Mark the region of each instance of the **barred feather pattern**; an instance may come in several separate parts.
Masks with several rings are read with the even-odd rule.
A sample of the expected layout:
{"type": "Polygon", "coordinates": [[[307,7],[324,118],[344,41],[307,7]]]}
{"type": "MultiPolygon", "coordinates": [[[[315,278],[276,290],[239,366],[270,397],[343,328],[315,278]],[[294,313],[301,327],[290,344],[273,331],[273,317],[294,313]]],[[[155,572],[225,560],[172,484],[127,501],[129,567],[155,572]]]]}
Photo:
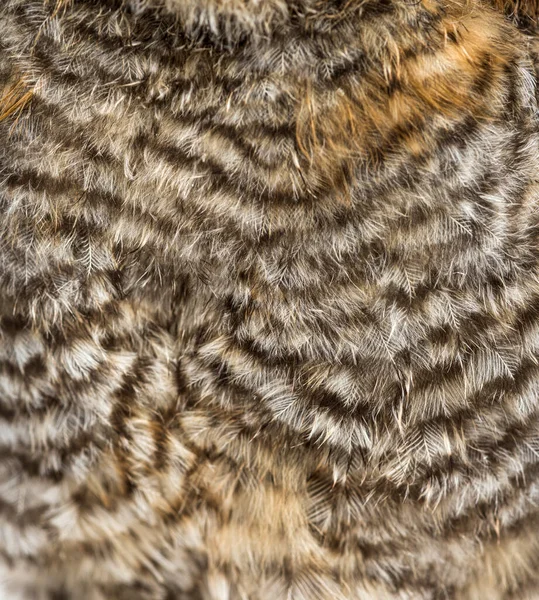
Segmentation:
{"type": "Polygon", "coordinates": [[[57,600],[534,600],[539,588],[539,145],[534,29],[479,0],[137,0],[4,0],[0,8],[0,575],[8,599],[57,600]]]}

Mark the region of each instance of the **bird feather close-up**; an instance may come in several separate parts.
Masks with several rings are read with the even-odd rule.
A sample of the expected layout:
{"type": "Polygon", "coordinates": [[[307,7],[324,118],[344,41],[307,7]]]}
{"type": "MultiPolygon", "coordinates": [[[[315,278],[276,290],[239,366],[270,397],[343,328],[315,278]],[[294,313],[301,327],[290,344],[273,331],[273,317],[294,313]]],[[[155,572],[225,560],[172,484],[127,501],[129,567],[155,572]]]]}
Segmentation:
{"type": "Polygon", "coordinates": [[[0,0],[0,600],[539,600],[539,2],[535,0],[0,0]]]}

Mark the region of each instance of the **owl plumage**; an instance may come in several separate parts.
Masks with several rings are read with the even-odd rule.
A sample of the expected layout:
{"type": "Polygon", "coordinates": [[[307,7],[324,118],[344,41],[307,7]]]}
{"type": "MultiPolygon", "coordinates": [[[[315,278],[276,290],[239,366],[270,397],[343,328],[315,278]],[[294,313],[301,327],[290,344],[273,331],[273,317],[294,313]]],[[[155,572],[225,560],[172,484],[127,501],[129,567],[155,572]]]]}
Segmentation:
{"type": "Polygon", "coordinates": [[[535,600],[539,597],[539,164],[536,2],[463,0],[4,0],[0,9],[0,576],[5,600],[535,600]]]}

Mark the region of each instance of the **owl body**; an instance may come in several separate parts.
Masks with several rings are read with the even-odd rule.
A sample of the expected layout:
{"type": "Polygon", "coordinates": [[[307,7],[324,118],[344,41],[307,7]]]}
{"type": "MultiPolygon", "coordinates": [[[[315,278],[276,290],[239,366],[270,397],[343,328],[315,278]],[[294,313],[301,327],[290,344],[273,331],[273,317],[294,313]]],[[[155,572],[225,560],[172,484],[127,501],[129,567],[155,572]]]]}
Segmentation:
{"type": "Polygon", "coordinates": [[[5,598],[96,600],[491,600],[531,600],[538,597],[539,403],[539,147],[533,7],[491,7],[474,0],[287,0],[72,0],[7,0],[0,8],[0,560],[5,598]]]}

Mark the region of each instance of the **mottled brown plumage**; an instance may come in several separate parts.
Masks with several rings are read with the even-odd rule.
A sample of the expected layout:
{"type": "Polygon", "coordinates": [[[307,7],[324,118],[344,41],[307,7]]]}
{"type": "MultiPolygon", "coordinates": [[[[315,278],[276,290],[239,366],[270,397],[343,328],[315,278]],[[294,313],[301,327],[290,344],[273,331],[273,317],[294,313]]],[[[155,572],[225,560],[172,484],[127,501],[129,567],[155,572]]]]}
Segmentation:
{"type": "Polygon", "coordinates": [[[437,0],[4,0],[0,7],[0,577],[3,599],[139,600],[532,600],[539,597],[539,148],[536,71],[536,2],[437,0]]]}

